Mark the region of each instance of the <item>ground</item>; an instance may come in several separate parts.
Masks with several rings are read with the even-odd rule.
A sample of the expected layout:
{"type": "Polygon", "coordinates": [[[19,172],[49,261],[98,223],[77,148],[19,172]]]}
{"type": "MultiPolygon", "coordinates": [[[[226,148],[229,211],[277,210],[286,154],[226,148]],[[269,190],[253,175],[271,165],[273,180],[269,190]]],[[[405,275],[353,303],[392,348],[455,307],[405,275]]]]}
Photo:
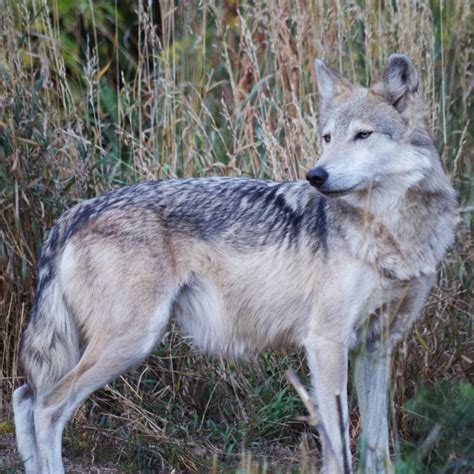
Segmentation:
{"type": "MultiPolygon", "coordinates": [[[[235,472],[253,474],[261,474],[268,472],[288,473],[297,471],[311,474],[318,471],[319,459],[319,449],[311,449],[307,456],[301,456],[301,452],[279,445],[266,446],[266,454],[270,460],[266,462],[256,458],[249,453],[241,456],[237,463],[231,463],[225,467],[212,463],[212,467],[203,468],[201,472],[235,472]]],[[[93,451],[89,449],[80,456],[80,445],[73,446],[71,438],[66,436],[64,453],[63,457],[66,473],[93,473],[116,474],[138,472],[133,466],[127,466],[120,462],[97,460],[93,451]]],[[[11,474],[22,473],[19,456],[17,451],[14,433],[0,433],[0,472],[11,474]]],[[[117,449],[117,453],[127,446],[108,446],[107,450],[117,449]]],[[[186,472],[182,470],[168,470],[164,472],[186,472]]],[[[161,472],[157,468],[154,472],[161,472]]],[[[148,470],[142,472],[152,472],[148,470]]]]}
{"type": "MultiPolygon", "coordinates": [[[[20,466],[20,459],[17,451],[14,433],[0,433],[0,472],[4,472],[10,474],[23,472],[20,466]]],[[[82,459],[72,461],[65,455],[64,461],[66,472],[71,473],[97,473],[120,474],[131,471],[125,471],[110,463],[103,464],[82,459]]]]}

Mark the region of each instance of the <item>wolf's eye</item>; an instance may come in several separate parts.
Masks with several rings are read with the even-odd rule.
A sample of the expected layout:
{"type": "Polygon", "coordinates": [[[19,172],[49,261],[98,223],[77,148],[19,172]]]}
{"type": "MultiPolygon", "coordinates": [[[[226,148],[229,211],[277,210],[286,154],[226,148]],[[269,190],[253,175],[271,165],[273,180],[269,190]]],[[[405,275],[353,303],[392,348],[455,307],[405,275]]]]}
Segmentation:
{"type": "Polygon", "coordinates": [[[373,132],[369,131],[362,131],[358,133],[357,133],[355,137],[355,140],[364,139],[368,138],[373,132]]]}
{"type": "Polygon", "coordinates": [[[327,143],[329,143],[331,140],[331,134],[328,133],[328,134],[323,135],[323,140],[327,143]]]}

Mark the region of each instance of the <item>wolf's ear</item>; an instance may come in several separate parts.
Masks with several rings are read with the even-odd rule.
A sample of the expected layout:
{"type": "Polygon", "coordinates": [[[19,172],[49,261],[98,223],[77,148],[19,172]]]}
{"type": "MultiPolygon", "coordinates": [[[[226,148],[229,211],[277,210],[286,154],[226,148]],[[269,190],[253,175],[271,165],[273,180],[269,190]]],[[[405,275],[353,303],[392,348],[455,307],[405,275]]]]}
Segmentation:
{"type": "Polygon", "coordinates": [[[353,87],[351,83],[340,74],[326,65],[324,61],[316,58],[314,64],[319,92],[323,100],[327,101],[347,90],[351,89],[353,87]]]}
{"type": "Polygon", "coordinates": [[[392,54],[389,58],[383,76],[383,80],[386,97],[399,112],[403,112],[407,105],[409,96],[414,94],[418,91],[419,83],[419,76],[417,71],[411,60],[406,55],[400,54],[392,54]]]}

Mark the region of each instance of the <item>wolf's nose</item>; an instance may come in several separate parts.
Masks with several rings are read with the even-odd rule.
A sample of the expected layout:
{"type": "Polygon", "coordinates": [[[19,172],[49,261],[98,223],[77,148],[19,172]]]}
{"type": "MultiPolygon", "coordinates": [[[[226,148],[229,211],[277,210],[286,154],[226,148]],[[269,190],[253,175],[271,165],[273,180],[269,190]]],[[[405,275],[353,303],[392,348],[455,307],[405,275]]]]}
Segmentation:
{"type": "Polygon", "coordinates": [[[319,187],[323,185],[327,180],[329,175],[327,171],[323,168],[319,166],[309,170],[307,173],[306,178],[312,186],[319,187]]]}

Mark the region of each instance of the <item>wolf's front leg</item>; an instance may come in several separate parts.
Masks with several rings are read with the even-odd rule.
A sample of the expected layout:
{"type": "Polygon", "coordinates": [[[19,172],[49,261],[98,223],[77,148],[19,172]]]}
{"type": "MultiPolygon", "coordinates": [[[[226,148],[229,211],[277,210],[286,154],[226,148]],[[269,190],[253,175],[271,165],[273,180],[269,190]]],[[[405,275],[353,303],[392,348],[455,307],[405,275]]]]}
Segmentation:
{"type": "Polygon", "coordinates": [[[355,364],[355,382],[362,421],[361,452],[360,472],[367,474],[384,474],[393,471],[389,455],[388,410],[388,396],[390,377],[391,354],[392,349],[408,330],[419,315],[426,296],[434,281],[434,275],[425,275],[408,283],[400,297],[392,301],[385,309],[385,316],[380,316],[385,325],[378,338],[366,341],[356,355],[355,364]]]}
{"type": "Polygon", "coordinates": [[[310,368],[313,381],[315,399],[324,431],[320,433],[323,450],[323,467],[322,472],[329,474],[342,473],[346,474],[352,472],[348,424],[347,385],[348,348],[344,343],[321,336],[310,337],[306,346],[308,362],[310,368]]]}
{"type": "Polygon", "coordinates": [[[362,349],[357,355],[355,361],[355,382],[363,429],[361,439],[361,457],[359,472],[366,474],[382,474],[393,471],[389,455],[388,410],[388,393],[390,374],[390,348],[381,346],[376,350],[362,349]]]}

